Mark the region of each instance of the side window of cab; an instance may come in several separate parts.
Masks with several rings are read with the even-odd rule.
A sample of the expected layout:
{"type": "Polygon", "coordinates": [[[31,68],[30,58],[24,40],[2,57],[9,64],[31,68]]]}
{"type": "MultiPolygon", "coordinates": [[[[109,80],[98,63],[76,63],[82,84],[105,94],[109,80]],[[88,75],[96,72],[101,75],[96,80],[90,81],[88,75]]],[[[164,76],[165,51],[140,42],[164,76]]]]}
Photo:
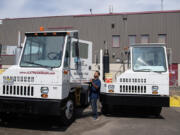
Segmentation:
{"type": "Polygon", "coordinates": [[[70,63],[70,48],[71,40],[72,39],[68,38],[66,48],[65,56],[64,63],[64,67],[67,68],[69,67],[70,63]]]}

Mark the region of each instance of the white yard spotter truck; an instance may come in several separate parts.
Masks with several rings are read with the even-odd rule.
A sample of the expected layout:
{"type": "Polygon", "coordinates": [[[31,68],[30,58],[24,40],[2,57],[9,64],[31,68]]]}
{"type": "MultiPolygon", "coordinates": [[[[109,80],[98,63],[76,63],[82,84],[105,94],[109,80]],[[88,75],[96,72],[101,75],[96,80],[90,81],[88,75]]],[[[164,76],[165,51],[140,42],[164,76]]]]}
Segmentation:
{"type": "MultiPolygon", "coordinates": [[[[115,81],[111,83],[107,83],[103,81],[101,87],[100,98],[102,105],[102,111],[106,114],[113,111],[113,107],[117,106],[136,107],[146,107],[152,114],[156,115],[160,115],[162,107],[169,107],[169,78],[168,63],[167,58],[166,49],[165,45],[157,44],[137,44],[129,47],[128,55],[130,64],[129,69],[117,76],[115,81]]],[[[103,60],[103,53],[101,50],[101,62],[100,60],[101,68],[101,74],[107,70],[102,67],[108,67],[108,62],[103,60]]],[[[103,78],[100,79],[103,80],[103,78]]]]}
{"type": "Polygon", "coordinates": [[[41,31],[39,32],[33,32],[25,33],[25,39],[19,60],[18,64],[12,66],[3,73],[0,77],[0,114],[11,113],[39,114],[61,116],[63,124],[67,124],[71,123],[74,119],[74,110],[77,105],[86,105],[89,103],[88,98],[88,85],[85,83],[89,81],[91,76],[92,54],[92,42],[80,40],[78,37],[78,31],[41,31]]]}

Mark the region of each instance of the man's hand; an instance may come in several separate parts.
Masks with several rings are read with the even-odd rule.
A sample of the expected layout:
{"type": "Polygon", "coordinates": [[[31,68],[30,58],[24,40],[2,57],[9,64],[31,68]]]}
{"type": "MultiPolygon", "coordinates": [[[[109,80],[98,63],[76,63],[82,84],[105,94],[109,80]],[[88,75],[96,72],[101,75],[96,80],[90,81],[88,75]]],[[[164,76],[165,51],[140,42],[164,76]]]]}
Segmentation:
{"type": "Polygon", "coordinates": [[[93,79],[90,80],[91,84],[92,82],[92,86],[94,86],[97,90],[99,87],[93,83],[93,79]]]}

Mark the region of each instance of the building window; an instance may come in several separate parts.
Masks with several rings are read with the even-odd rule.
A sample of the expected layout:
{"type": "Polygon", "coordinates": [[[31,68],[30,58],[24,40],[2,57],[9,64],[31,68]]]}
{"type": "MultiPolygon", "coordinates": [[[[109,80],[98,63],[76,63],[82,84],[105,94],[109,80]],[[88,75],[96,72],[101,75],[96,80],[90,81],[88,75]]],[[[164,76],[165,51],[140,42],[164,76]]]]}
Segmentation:
{"type": "Polygon", "coordinates": [[[120,35],[113,35],[112,38],[112,47],[120,47],[120,35]]]}
{"type": "Polygon", "coordinates": [[[149,43],[149,35],[147,34],[143,35],[141,35],[141,43],[149,43]]]}
{"type": "Polygon", "coordinates": [[[128,38],[128,44],[130,45],[134,45],[136,42],[136,35],[129,35],[128,38]]]}
{"type": "Polygon", "coordinates": [[[158,34],[158,43],[166,43],[166,34],[158,34]]]}
{"type": "Polygon", "coordinates": [[[115,28],[115,24],[111,24],[111,28],[114,29],[115,28]]]}

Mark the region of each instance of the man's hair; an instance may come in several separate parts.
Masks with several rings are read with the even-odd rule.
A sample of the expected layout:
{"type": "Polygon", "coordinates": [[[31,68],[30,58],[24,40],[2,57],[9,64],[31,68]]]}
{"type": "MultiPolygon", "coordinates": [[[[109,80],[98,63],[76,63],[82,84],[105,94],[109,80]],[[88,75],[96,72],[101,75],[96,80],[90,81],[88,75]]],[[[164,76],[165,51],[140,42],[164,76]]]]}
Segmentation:
{"type": "Polygon", "coordinates": [[[98,71],[94,71],[97,72],[100,77],[100,72],[98,71]]]}

